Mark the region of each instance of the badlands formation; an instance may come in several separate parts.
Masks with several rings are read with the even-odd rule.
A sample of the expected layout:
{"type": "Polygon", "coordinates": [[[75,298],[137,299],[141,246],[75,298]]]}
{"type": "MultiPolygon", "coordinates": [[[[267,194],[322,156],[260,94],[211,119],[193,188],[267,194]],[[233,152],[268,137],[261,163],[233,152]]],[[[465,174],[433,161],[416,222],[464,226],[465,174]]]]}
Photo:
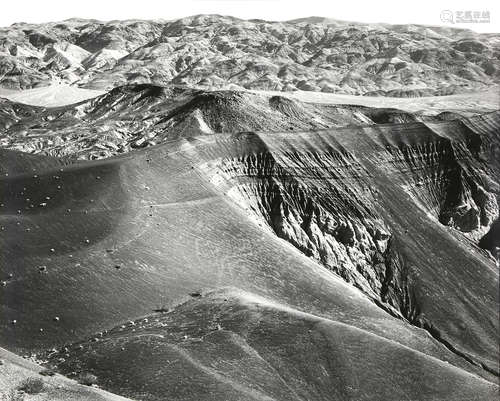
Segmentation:
{"type": "Polygon", "coordinates": [[[498,399],[498,266],[500,258],[500,118],[498,88],[500,61],[500,36],[455,29],[404,25],[369,25],[314,18],[284,22],[248,21],[209,15],[170,21],[112,21],[73,20],[37,25],[18,23],[0,31],[0,395],[6,399],[171,400],[400,400],[471,401],[498,399]],[[42,388],[36,396],[21,392],[23,379],[38,378],[42,388]]]}
{"type": "Polygon", "coordinates": [[[249,21],[219,15],[200,15],[172,21],[113,21],[105,23],[93,20],[74,19],[42,25],[19,23],[0,30],[0,87],[11,89],[28,89],[47,85],[55,80],[90,89],[108,90],[121,85],[136,83],[187,85],[213,89],[236,88],[287,91],[299,90],[398,97],[449,94],[486,88],[500,81],[500,42],[497,34],[477,34],[467,30],[413,25],[361,24],[314,18],[283,22],[249,21]]]}

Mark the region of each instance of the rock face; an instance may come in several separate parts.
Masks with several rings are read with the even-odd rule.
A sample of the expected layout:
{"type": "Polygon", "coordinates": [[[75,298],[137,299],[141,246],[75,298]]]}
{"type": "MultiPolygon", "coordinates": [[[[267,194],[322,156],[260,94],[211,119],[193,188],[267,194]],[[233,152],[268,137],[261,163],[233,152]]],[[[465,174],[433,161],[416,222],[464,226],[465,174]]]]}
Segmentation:
{"type": "Polygon", "coordinates": [[[312,18],[285,22],[248,21],[215,15],[200,15],[167,22],[135,21],[115,21],[106,23],[92,20],[74,20],[36,25],[30,24],[16,24],[0,30],[0,87],[22,89],[46,85],[55,80],[95,89],[108,89],[130,83],[148,83],[158,85],[175,84],[214,88],[240,87],[251,89],[286,91],[296,90],[411,97],[426,95],[443,95],[486,87],[499,81],[500,71],[498,34],[478,34],[465,30],[409,25],[397,25],[345,23],[312,18]]]}
{"type": "Polygon", "coordinates": [[[344,137],[365,135],[377,144],[365,149],[350,150],[343,146],[325,145],[306,152],[300,151],[302,133],[259,137],[257,155],[222,160],[214,180],[219,183],[221,176],[233,185],[228,194],[250,210],[279,236],[292,244],[301,251],[335,272],[394,313],[416,323],[420,318],[409,276],[403,264],[409,262],[399,255],[397,242],[401,241],[384,218],[387,212],[380,212],[384,188],[376,186],[378,168],[389,171],[394,180],[398,180],[402,189],[428,217],[458,231],[476,243],[497,222],[500,191],[498,177],[494,172],[498,165],[491,152],[497,142],[496,133],[500,127],[499,113],[467,120],[441,123],[417,123],[378,127],[336,129],[329,134],[342,145],[344,137]],[[299,149],[288,153],[283,149],[297,144],[299,149]],[[239,177],[247,177],[242,183],[239,177]]]}
{"type": "Polygon", "coordinates": [[[275,153],[267,147],[263,140],[260,152],[247,158],[223,161],[220,167],[222,175],[235,184],[229,194],[237,200],[246,205],[281,238],[289,242],[306,255],[318,261],[375,299],[379,299],[385,275],[384,257],[390,237],[390,232],[383,222],[372,210],[370,202],[360,201],[367,196],[373,200],[373,194],[362,183],[367,173],[352,153],[326,149],[308,154],[297,152],[277,158],[275,153]],[[248,182],[240,183],[241,176],[247,177],[248,182]]]}

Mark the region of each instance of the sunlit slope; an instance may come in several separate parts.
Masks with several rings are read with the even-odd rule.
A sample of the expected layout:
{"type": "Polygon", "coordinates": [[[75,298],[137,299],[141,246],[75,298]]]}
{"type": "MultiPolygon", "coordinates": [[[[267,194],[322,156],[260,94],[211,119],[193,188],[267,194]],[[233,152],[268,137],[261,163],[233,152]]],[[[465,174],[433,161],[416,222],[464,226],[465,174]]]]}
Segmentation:
{"type": "Polygon", "coordinates": [[[497,388],[494,384],[479,378],[440,360],[363,329],[303,312],[241,290],[224,289],[181,304],[168,313],[156,314],[116,328],[93,339],[69,346],[69,350],[52,354],[51,361],[66,373],[76,375],[83,371],[91,372],[96,375],[101,386],[131,397],[147,400],[305,400],[399,400],[406,399],[467,401],[495,399],[497,388]]]}
{"type": "Polygon", "coordinates": [[[102,94],[102,91],[90,90],[62,84],[53,84],[53,85],[21,91],[14,91],[3,94],[0,90],[0,96],[7,98],[12,101],[36,106],[47,107],[57,107],[81,102],[98,96],[102,94]]]}

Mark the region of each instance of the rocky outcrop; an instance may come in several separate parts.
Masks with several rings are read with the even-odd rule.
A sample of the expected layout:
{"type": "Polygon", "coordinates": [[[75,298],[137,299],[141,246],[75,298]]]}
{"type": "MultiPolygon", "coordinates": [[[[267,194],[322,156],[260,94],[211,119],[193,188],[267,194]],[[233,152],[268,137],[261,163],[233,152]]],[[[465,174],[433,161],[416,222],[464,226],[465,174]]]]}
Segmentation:
{"type": "Polygon", "coordinates": [[[362,195],[363,189],[355,183],[361,174],[366,175],[365,171],[351,154],[343,154],[337,152],[326,154],[292,154],[287,157],[294,162],[286,164],[282,161],[277,162],[271,153],[259,153],[237,160],[223,161],[220,167],[222,173],[229,180],[238,181],[231,193],[236,199],[244,199],[245,204],[281,238],[289,242],[304,253],[322,264],[375,299],[380,299],[382,287],[385,277],[384,255],[391,234],[389,230],[379,218],[371,212],[369,202],[362,200],[364,196],[372,199],[373,194],[362,195]],[[321,182],[319,186],[307,184],[308,179],[315,179],[321,182]],[[349,180],[356,185],[345,185],[349,180]],[[240,183],[241,177],[245,177],[244,183],[240,183]]]}
{"type": "MultiPolygon", "coordinates": [[[[249,134],[256,148],[254,153],[220,161],[213,177],[214,182],[227,182],[230,188],[228,192],[233,199],[254,214],[261,223],[301,251],[361,290],[389,312],[422,326],[419,302],[414,290],[407,258],[399,245],[401,235],[395,233],[391,223],[377,205],[384,189],[374,184],[375,173],[369,159],[377,160],[380,168],[388,170],[417,207],[421,209],[433,220],[456,230],[458,238],[463,234],[476,243],[487,232],[494,229],[493,223],[498,217],[498,177],[483,171],[492,162],[485,158],[489,150],[486,144],[494,131],[500,126],[498,113],[483,117],[444,123],[415,123],[402,137],[395,133],[405,125],[393,126],[381,135],[374,128],[372,138],[381,148],[377,153],[365,154],[362,147],[357,151],[348,151],[339,144],[306,150],[300,148],[300,139],[280,137],[288,145],[281,145],[266,135],[249,134]],[[291,144],[293,151],[281,152],[282,147],[289,149],[291,144]]],[[[335,138],[355,135],[356,128],[349,128],[335,133],[335,138]]],[[[481,241],[491,247],[491,233],[481,241]]]]}

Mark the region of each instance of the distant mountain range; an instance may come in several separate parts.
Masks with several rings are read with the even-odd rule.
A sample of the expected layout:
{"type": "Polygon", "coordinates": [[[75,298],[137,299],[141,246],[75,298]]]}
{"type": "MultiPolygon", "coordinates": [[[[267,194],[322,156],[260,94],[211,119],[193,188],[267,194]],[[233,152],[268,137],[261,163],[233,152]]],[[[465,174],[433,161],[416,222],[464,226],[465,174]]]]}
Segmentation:
{"type": "Polygon", "coordinates": [[[25,89],[48,85],[56,81],[91,89],[108,90],[125,84],[186,85],[203,89],[248,89],[286,91],[296,90],[352,94],[404,96],[440,95],[465,92],[484,88],[500,82],[500,34],[481,34],[462,29],[413,25],[365,24],[313,17],[283,22],[271,22],[260,20],[243,20],[232,17],[215,15],[199,15],[171,21],[147,21],[135,20],[102,22],[94,20],[72,19],[60,22],[37,24],[17,23],[0,30],[0,88],[25,89]]]}

